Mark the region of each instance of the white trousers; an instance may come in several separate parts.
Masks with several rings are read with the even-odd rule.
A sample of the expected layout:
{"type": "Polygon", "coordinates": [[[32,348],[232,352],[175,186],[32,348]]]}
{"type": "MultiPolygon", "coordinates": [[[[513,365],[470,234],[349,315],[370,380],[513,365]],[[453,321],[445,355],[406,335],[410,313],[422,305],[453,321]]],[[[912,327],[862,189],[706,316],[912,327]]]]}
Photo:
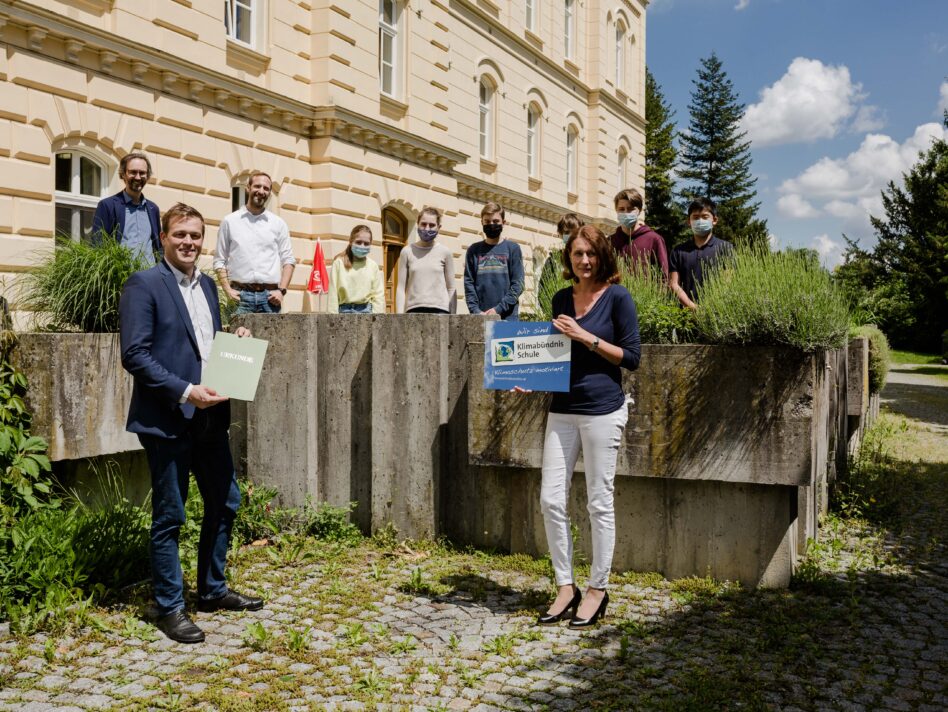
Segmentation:
{"type": "Polygon", "coordinates": [[[588,586],[601,589],[606,587],[611,566],[615,542],[614,485],[617,456],[623,430],[628,418],[628,402],[616,411],[605,415],[548,414],[542,464],[541,508],[557,586],[573,583],[573,544],[568,513],[568,506],[571,478],[581,449],[584,458],[587,498],[592,537],[592,562],[588,586]]]}

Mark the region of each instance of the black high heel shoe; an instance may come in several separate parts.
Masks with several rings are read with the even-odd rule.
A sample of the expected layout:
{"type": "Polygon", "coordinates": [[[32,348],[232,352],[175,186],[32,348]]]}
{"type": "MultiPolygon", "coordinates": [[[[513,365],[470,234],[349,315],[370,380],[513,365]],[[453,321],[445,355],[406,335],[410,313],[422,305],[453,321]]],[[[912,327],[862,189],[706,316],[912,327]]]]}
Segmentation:
{"type": "Polygon", "coordinates": [[[599,619],[605,616],[606,610],[609,600],[608,592],[606,591],[602,600],[598,607],[591,617],[584,619],[579,619],[574,614],[569,623],[569,628],[586,628],[595,625],[599,619]]]}
{"type": "Polygon", "coordinates": [[[546,613],[539,616],[537,620],[537,625],[552,625],[564,620],[572,619],[581,601],[581,593],[580,589],[574,586],[574,594],[571,600],[563,610],[555,614],[546,613]]]}

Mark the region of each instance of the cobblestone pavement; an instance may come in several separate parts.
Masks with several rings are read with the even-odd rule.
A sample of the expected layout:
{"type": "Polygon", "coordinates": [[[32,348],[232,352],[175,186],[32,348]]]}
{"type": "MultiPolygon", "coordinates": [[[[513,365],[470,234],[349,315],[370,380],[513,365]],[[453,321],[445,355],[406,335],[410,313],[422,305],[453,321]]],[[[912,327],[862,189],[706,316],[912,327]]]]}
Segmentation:
{"type": "MultiPolygon", "coordinates": [[[[590,631],[535,627],[533,619],[550,594],[549,561],[451,550],[433,544],[387,545],[368,541],[353,547],[302,540],[238,552],[232,567],[235,588],[266,594],[268,606],[256,613],[195,614],[208,642],[190,647],[169,642],[143,621],[145,587],[128,593],[123,604],[97,613],[96,624],[70,635],[15,637],[0,628],[0,708],[18,711],[100,709],[306,710],[311,709],[509,710],[704,710],[727,709],[943,711],[948,708],[948,582],[942,497],[921,507],[917,518],[897,534],[838,519],[829,521],[817,557],[808,560],[790,591],[749,591],[705,579],[665,580],[653,573],[615,576],[606,624],[590,631]]],[[[948,449],[942,439],[928,457],[943,483],[948,449]]]]}

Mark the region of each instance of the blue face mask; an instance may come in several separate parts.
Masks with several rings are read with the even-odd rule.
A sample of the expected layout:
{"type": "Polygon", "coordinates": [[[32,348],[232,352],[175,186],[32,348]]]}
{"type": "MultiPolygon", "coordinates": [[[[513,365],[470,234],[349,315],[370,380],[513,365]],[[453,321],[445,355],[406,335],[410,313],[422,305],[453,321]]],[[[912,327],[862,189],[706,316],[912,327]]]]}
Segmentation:
{"type": "Polygon", "coordinates": [[[570,236],[569,233],[565,233],[561,235],[560,235],[562,242],[565,244],[568,240],[570,236]]]}
{"type": "Polygon", "coordinates": [[[370,246],[366,246],[353,244],[351,248],[354,256],[359,259],[363,259],[368,256],[371,248],[370,246]]]}
{"type": "Polygon", "coordinates": [[[433,240],[437,237],[438,233],[438,229],[423,229],[419,227],[417,230],[418,237],[425,242],[429,242],[433,240]]]}
{"type": "Polygon", "coordinates": [[[637,223],[639,215],[639,211],[634,211],[625,213],[621,212],[617,213],[617,220],[622,227],[629,228],[633,227],[637,223]]]}
{"type": "Polygon", "coordinates": [[[702,237],[711,233],[713,228],[712,220],[708,219],[696,219],[691,222],[691,228],[694,234],[699,237],[702,237]]]}

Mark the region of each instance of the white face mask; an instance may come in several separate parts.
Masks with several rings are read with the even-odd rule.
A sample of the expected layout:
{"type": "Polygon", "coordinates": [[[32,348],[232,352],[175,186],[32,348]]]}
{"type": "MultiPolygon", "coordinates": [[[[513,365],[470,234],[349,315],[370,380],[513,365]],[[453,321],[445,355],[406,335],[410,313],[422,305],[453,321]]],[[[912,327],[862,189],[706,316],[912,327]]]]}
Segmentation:
{"type": "Polygon", "coordinates": [[[713,228],[713,222],[709,219],[700,218],[692,221],[691,224],[691,228],[694,234],[699,237],[702,237],[711,233],[713,228]]]}

